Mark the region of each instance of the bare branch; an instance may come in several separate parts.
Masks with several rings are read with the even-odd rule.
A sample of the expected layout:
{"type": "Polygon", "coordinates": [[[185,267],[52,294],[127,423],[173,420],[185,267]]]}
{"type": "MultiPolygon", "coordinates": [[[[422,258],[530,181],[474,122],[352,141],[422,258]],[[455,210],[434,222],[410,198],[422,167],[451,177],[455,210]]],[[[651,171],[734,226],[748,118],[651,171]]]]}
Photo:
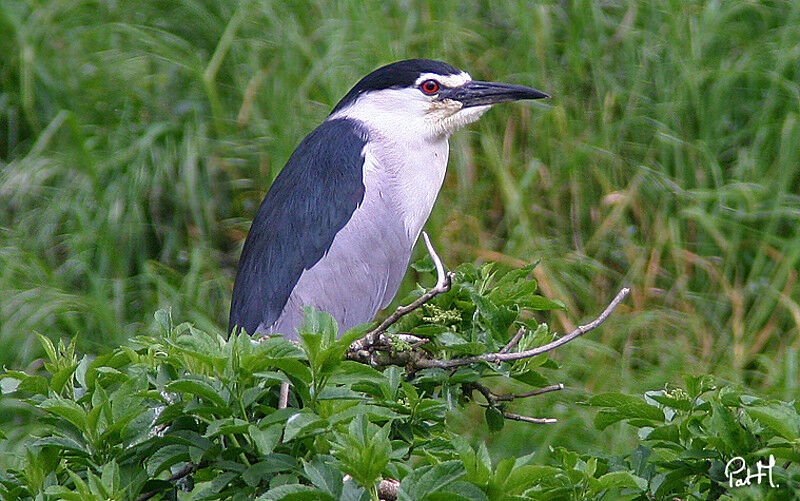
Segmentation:
{"type": "Polygon", "coordinates": [[[440,258],[436,252],[426,232],[422,231],[422,235],[428,251],[435,266],[437,271],[437,281],[436,285],[410,304],[405,306],[398,306],[397,309],[374,329],[361,338],[353,342],[350,346],[350,351],[355,352],[369,348],[376,344],[380,335],[403,316],[415,310],[439,294],[449,291],[452,283],[453,273],[446,270],[440,258]]]}
{"type": "Polygon", "coordinates": [[[561,383],[541,388],[528,392],[516,394],[496,394],[487,387],[477,382],[470,382],[463,385],[465,388],[476,390],[481,393],[490,405],[494,405],[498,402],[509,402],[518,399],[527,398],[555,391],[559,391],[564,389],[564,385],[561,383]]]}
{"type": "Polygon", "coordinates": [[[529,358],[548,352],[565,344],[600,326],[610,315],[613,311],[630,292],[630,288],[624,287],[601,314],[593,321],[578,327],[570,333],[545,345],[528,350],[512,353],[504,353],[500,352],[484,354],[476,356],[446,360],[420,359],[416,364],[418,368],[449,368],[462,366],[480,362],[490,362],[511,361],[529,358]]]}
{"type": "Polygon", "coordinates": [[[558,419],[552,418],[537,418],[520,415],[506,412],[503,412],[503,416],[508,419],[524,422],[536,424],[549,424],[556,423],[558,419]]]}
{"type": "MultiPolygon", "coordinates": [[[[496,395],[487,387],[479,383],[475,382],[466,383],[462,386],[469,390],[471,389],[479,391],[484,397],[488,404],[493,406],[497,400],[496,395]]],[[[467,392],[465,392],[468,397],[471,395],[467,392]]]]}
{"type": "Polygon", "coordinates": [[[543,394],[555,391],[559,391],[564,389],[563,383],[558,383],[558,384],[545,387],[541,388],[528,392],[519,394],[503,395],[497,395],[498,399],[505,399],[506,397],[510,397],[509,400],[526,398],[543,394]]]}
{"type": "Polygon", "coordinates": [[[346,354],[346,358],[376,367],[395,365],[403,366],[409,364],[413,365],[413,361],[422,356],[422,352],[417,349],[431,340],[408,334],[392,334],[380,333],[372,344],[358,350],[353,350],[352,345],[346,354]],[[397,342],[404,343],[408,349],[396,349],[397,342]]]}
{"type": "Polygon", "coordinates": [[[501,349],[499,353],[507,353],[517,345],[519,341],[522,337],[525,331],[524,327],[521,327],[509,342],[501,349]]]}
{"type": "MultiPolygon", "coordinates": [[[[548,352],[565,344],[596,328],[604,322],[629,293],[630,289],[626,287],[622,289],[600,315],[593,321],[578,327],[570,333],[548,344],[528,350],[513,353],[509,352],[518,342],[521,335],[519,330],[503,349],[498,352],[469,357],[446,360],[432,359],[424,351],[416,349],[430,340],[407,334],[387,335],[376,330],[351,344],[347,354],[347,358],[377,367],[391,365],[406,366],[412,370],[426,368],[453,368],[481,362],[494,363],[524,359],[548,352]],[[393,346],[394,338],[407,343],[412,350],[395,350],[393,346]]],[[[417,301],[404,308],[417,308],[417,301]]],[[[548,387],[548,391],[556,391],[563,388],[548,387]]],[[[520,395],[513,398],[526,398],[520,395]]]]}

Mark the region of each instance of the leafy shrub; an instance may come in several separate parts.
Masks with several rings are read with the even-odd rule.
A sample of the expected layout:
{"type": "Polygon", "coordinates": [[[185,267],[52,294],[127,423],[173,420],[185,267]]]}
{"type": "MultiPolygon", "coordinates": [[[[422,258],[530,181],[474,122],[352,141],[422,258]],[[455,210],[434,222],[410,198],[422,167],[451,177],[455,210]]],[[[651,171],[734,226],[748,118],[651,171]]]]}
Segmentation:
{"type": "Polygon", "coordinates": [[[745,499],[796,499],[800,497],[800,472],[797,467],[800,457],[800,404],[766,400],[731,386],[717,386],[709,375],[685,377],[685,387],[646,392],[643,398],[617,393],[596,395],[588,400],[588,404],[600,408],[594,424],[600,430],[618,421],[624,421],[638,429],[639,436],[644,442],[635,452],[617,463],[648,481],[648,493],[657,499],[671,498],[688,499],[717,499],[731,495],[745,499]],[[747,464],[752,472],[758,472],[757,462],[767,465],[771,455],[778,462],[772,473],[772,478],[750,479],[753,485],[736,487],[735,480],[746,481],[747,471],[734,474],[739,466],[747,464]],[[741,462],[728,463],[735,457],[743,458],[741,462]],[[734,479],[733,490],[730,481],[731,475],[734,479]]]}
{"type": "MultiPolygon", "coordinates": [[[[626,457],[596,457],[555,447],[549,464],[533,464],[533,455],[492,462],[485,444],[474,446],[447,428],[446,415],[471,403],[476,383],[507,377],[539,387],[548,383],[541,369],[558,368],[546,355],[510,363],[482,363],[451,370],[427,369],[411,374],[396,366],[379,369],[344,359],[350,343],[366,331],[357,328],[336,340],[337,328],[330,315],[309,311],[299,346],[277,336],[255,343],[244,333],[227,338],[186,323],[174,326],[168,311],[156,314],[157,331],[95,358],[75,354],[74,345],[40,339],[48,358],[36,374],[8,371],[0,377],[4,397],[23,403],[38,423],[21,445],[17,463],[0,477],[1,499],[147,499],[376,500],[381,479],[399,480],[398,500],[642,499],[669,496],[717,499],[728,491],[720,467],[729,456],[741,455],[750,462],[769,453],[797,464],[798,425],[797,405],[764,401],[729,388],[713,389],[707,379],[688,378],[686,390],[651,392],[643,398],[620,394],[594,395],[586,404],[599,408],[596,425],[601,429],[623,420],[639,429],[645,445],[626,457]],[[277,392],[282,382],[292,383],[289,408],[277,409],[277,392]]],[[[527,326],[517,349],[549,342],[555,335],[522,311],[560,306],[535,295],[535,283],[526,278],[530,268],[503,274],[467,266],[458,269],[451,293],[439,296],[401,323],[403,330],[432,338],[426,347],[433,356],[444,358],[495,351],[507,344],[512,327],[527,326]]],[[[799,491],[796,466],[775,471],[780,489],[760,487],[759,494],[778,496],[799,491]]],[[[508,402],[484,404],[489,427],[500,431],[508,402]]]]}

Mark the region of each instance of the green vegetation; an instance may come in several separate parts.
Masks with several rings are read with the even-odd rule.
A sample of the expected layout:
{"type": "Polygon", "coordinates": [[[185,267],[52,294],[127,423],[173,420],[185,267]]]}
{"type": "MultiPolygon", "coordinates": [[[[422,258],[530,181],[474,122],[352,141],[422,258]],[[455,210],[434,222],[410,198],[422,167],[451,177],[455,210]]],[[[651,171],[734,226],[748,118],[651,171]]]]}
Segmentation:
{"type": "MultiPolygon", "coordinates": [[[[507,363],[478,363],[453,369],[428,368],[409,374],[394,365],[381,371],[343,358],[350,344],[367,330],[355,328],[336,341],[337,324],[325,313],[309,312],[300,347],[278,336],[255,344],[244,334],[225,339],[185,323],[173,327],[168,311],[157,312],[158,335],[139,338],[97,358],[76,355],[73,347],[40,338],[46,352],[45,375],[9,371],[0,380],[7,401],[19,402],[38,422],[24,442],[25,455],[0,480],[0,500],[65,499],[76,501],[118,499],[177,499],[342,500],[378,501],[380,480],[390,477],[399,483],[397,499],[405,501],[437,500],[488,501],[679,498],[684,499],[787,499],[800,494],[797,445],[800,441],[800,411],[792,404],[761,399],[731,387],[716,388],[711,377],[686,377],[685,387],[648,392],[644,398],[615,392],[597,394],[585,402],[597,412],[594,425],[599,431],[622,420],[637,428],[644,444],[621,456],[579,454],[562,447],[550,447],[548,465],[537,464],[536,453],[493,461],[484,443],[474,447],[447,424],[447,414],[471,404],[476,394],[486,395],[486,383],[544,387],[557,365],[546,354],[507,363]],[[729,466],[735,456],[751,468],[768,457],[773,470],[757,484],[730,489],[730,477],[744,481],[747,474],[729,466]],[[293,389],[289,408],[277,409],[277,391],[282,381],[290,381],[293,389]]],[[[424,350],[439,360],[499,351],[509,342],[509,327],[527,327],[514,351],[544,344],[554,338],[547,325],[534,323],[523,311],[557,306],[534,294],[536,283],[526,278],[529,268],[497,276],[488,265],[478,269],[466,264],[457,271],[452,290],[405,319],[401,331],[431,338],[424,350]]],[[[485,420],[491,430],[502,432],[512,402],[485,400],[485,420]]]]}
{"type": "MultiPolygon", "coordinates": [[[[225,325],[233,274],[243,238],[266,188],[302,137],[316,126],[358,78],[381,64],[408,57],[433,57],[460,66],[477,78],[529,84],[554,96],[545,102],[499,106],[467,131],[455,134],[446,184],[427,227],[447,265],[494,260],[509,269],[539,261],[533,272],[544,296],[563,301],[567,309],[533,315],[561,333],[597,314],[623,284],[632,286],[631,296],[601,329],[553,354],[562,368],[551,376],[570,389],[519,404],[520,413],[559,418],[558,424],[543,426],[508,422],[499,434],[484,425],[484,409],[473,404],[449,415],[447,425],[463,436],[488,443],[494,461],[530,453],[532,464],[555,466],[551,447],[607,458],[635,450],[640,438],[620,422],[598,431],[592,425],[598,409],[577,404],[607,390],[632,395],[683,384],[685,374],[708,374],[750,399],[794,401],[800,386],[800,168],[800,3],[791,1],[745,2],[694,1],[540,2],[513,0],[389,4],[357,1],[292,3],[179,0],[174,2],[0,1],[0,337],[2,366],[36,375],[46,354],[36,336],[75,341],[78,352],[113,356],[133,336],[154,335],[151,318],[162,307],[213,337],[225,325]]],[[[1,470],[29,429],[30,408],[0,398],[1,470]]],[[[110,366],[126,374],[135,365],[132,357],[110,366]]],[[[411,271],[403,290],[428,277],[411,271]]]]}

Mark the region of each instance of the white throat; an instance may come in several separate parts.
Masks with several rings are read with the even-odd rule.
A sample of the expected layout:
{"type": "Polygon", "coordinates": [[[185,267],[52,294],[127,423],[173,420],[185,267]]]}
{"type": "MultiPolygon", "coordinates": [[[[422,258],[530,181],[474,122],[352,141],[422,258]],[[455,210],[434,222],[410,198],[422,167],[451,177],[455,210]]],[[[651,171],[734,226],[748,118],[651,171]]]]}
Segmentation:
{"type": "Polygon", "coordinates": [[[364,196],[376,195],[392,206],[402,222],[412,248],[429,216],[442,186],[446,171],[449,152],[448,138],[444,137],[434,141],[425,141],[415,145],[407,144],[402,146],[395,143],[384,141],[371,141],[365,149],[365,162],[364,179],[367,192],[364,196]]]}
{"type": "Polygon", "coordinates": [[[346,108],[331,116],[328,120],[344,118],[356,120],[364,124],[368,131],[368,142],[364,150],[365,159],[364,168],[365,198],[390,205],[393,213],[399,216],[409,240],[409,246],[413,246],[430,214],[444,180],[449,153],[448,134],[429,136],[420,134],[421,123],[402,123],[397,120],[397,114],[387,110],[381,110],[379,106],[366,106],[360,101],[358,106],[346,108]]]}
{"type": "MultiPolygon", "coordinates": [[[[365,197],[373,197],[392,206],[395,214],[400,216],[412,247],[429,216],[444,180],[449,152],[448,140],[451,133],[478,119],[491,106],[477,106],[462,109],[461,103],[453,100],[436,100],[424,95],[417,88],[390,88],[362,94],[351,104],[331,115],[328,120],[347,118],[361,122],[368,130],[368,142],[365,148],[364,180],[366,189],[365,197]]],[[[461,74],[453,84],[460,84],[470,78],[467,74],[461,74]]]]}

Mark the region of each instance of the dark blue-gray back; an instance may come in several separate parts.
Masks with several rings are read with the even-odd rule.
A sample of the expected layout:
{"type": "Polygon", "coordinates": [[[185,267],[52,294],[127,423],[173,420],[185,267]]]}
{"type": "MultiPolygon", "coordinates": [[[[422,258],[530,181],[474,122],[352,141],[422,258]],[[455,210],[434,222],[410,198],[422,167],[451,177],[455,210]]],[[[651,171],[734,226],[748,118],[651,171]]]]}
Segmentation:
{"type": "Polygon", "coordinates": [[[367,139],[367,132],[359,123],[348,119],[337,119],[324,122],[301,142],[273,183],[265,197],[254,220],[243,248],[234,286],[228,329],[229,335],[237,325],[251,335],[260,327],[269,327],[278,319],[303,271],[310,269],[323,257],[330,247],[336,234],[345,226],[364,197],[363,163],[362,152],[367,139]]]}

